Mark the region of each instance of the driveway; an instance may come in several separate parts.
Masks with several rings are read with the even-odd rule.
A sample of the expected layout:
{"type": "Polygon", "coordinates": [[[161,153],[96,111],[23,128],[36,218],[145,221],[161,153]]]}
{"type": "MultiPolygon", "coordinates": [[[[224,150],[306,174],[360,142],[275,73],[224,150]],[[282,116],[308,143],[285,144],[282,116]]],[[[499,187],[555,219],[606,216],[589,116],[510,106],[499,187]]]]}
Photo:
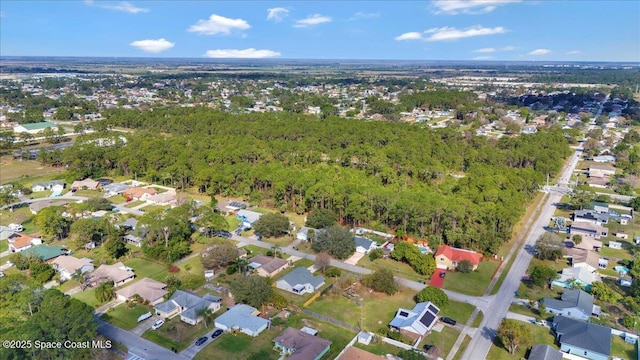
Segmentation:
{"type": "Polygon", "coordinates": [[[131,330],[131,332],[139,336],[140,336],[146,331],[151,328],[154,323],[158,320],[162,319],[162,317],[158,315],[155,315],[143,321],[137,326],[131,330]]]}
{"type": "Polygon", "coordinates": [[[195,341],[188,347],[179,354],[183,356],[192,359],[196,354],[204,348],[209,345],[213,342],[218,340],[221,337],[219,337],[215,339],[211,339],[211,334],[218,328],[211,328],[207,333],[202,336],[207,336],[208,338],[207,342],[199,346],[195,346],[195,341]]]}
{"type": "Polygon", "coordinates": [[[446,274],[446,269],[439,269],[437,268],[435,272],[433,274],[431,279],[429,283],[429,286],[433,286],[438,288],[442,288],[445,278],[440,276],[441,272],[446,274]]]}
{"type": "Polygon", "coordinates": [[[360,259],[364,257],[367,254],[356,252],[351,256],[343,262],[350,265],[356,265],[360,259]]]}

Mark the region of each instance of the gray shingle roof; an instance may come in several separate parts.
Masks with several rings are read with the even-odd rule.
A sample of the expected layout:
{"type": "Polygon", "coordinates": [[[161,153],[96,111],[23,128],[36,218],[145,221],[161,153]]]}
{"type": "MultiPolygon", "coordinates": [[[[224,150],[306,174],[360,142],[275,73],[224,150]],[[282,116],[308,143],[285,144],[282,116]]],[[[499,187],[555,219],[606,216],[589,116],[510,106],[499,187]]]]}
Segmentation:
{"type": "Polygon", "coordinates": [[[331,342],[327,340],[314,336],[293,328],[289,327],[276,337],[273,341],[278,344],[287,349],[293,349],[293,353],[287,359],[294,360],[302,360],[315,359],[321,354],[330,346],[331,342]]]}
{"type": "Polygon", "coordinates": [[[581,290],[577,289],[570,289],[563,292],[560,300],[549,298],[545,298],[544,301],[545,306],[556,309],[560,309],[571,308],[575,307],[579,309],[584,313],[591,316],[593,309],[593,296],[581,290]]]}
{"type": "Polygon", "coordinates": [[[534,345],[531,350],[529,355],[528,360],[562,360],[562,354],[559,350],[555,349],[548,345],[534,345]]]}
{"type": "Polygon", "coordinates": [[[369,249],[374,242],[371,240],[363,237],[357,236],[354,237],[356,247],[362,247],[366,249],[369,249]]]}
{"type": "Polygon", "coordinates": [[[155,308],[163,312],[168,313],[172,311],[177,307],[182,307],[187,309],[180,314],[181,316],[195,320],[197,317],[197,311],[210,306],[212,302],[209,297],[203,297],[180,290],[177,290],[171,297],[169,300],[155,306],[155,308]]]}
{"type": "Polygon", "coordinates": [[[290,272],[281,278],[280,280],[285,281],[294,288],[297,285],[311,284],[315,289],[325,282],[325,278],[320,275],[314,276],[307,268],[299,267],[294,269],[290,272]]]}
{"type": "Polygon", "coordinates": [[[555,327],[556,336],[561,344],[572,345],[587,350],[606,355],[610,355],[611,341],[611,329],[607,327],[582,321],[576,320],[562,316],[554,316],[553,323],[555,327]]]}
{"type": "Polygon", "coordinates": [[[237,304],[231,308],[226,312],[214,320],[230,329],[237,327],[243,329],[248,329],[254,332],[256,332],[265,325],[269,323],[269,320],[264,319],[252,314],[257,310],[250,306],[243,304],[237,304]]]}

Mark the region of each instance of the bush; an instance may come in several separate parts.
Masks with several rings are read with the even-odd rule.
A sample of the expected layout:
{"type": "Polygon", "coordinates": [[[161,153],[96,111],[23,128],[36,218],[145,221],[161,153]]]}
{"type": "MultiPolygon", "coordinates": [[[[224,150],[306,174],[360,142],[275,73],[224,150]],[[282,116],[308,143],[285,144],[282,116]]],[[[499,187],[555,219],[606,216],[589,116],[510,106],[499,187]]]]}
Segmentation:
{"type": "Polygon", "coordinates": [[[464,260],[460,262],[458,266],[458,270],[463,273],[469,273],[473,271],[473,264],[468,260],[464,260]]]}
{"type": "Polygon", "coordinates": [[[169,264],[168,272],[171,273],[176,273],[180,271],[180,268],[177,266],[173,264],[171,264],[170,266],[169,264]]]}
{"type": "Polygon", "coordinates": [[[374,272],[374,273],[366,275],[362,277],[361,282],[364,286],[368,287],[374,290],[374,291],[383,292],[389,295],[395,294],[398,290],[398,286],[395,280],[391,271],[386,269],[382,269],[374,272]]]}
{"type": "Polygon", "coordinates": [[[237,266],[233,265],[231,265],[226,268],[225,272],[227,275],[231,275],[237,272],[238,269],[237,266]]]}
{"type": "Polygon", "coordinates": [[[370,261],[374,261],[375,260],[383,257],[384,255],[384,250],[382,249],[375,249],[369,253],[369,257],[370,261]]]}
{"type": "Polygon", "coordinates": [[[327,278],[328,277],[340,277],[341,275],[341,270],[337,268],[333,267],[329,267],[325,274],[327,278]]]}
{"type": "Polygon", "coordinates": [[[416,302],[424,302],[429,301],[436,305],[437,307],[441,308],[448,304],[448,296],[440,289],[432,286],[428,286],[420,291],[416,296],[416,302]]]}

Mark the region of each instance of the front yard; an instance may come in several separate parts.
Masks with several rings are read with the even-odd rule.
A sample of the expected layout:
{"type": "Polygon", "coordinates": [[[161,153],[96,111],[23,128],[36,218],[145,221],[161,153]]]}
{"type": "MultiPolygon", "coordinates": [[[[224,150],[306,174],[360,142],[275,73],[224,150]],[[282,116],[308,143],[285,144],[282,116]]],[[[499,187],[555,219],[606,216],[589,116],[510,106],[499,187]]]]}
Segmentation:
{"type": "Polygon", "coordinates": [[[100,317],[101,319],[125,330],[130,330],[134,328],[139,324],[137,320],[140,316],[149,312],[153,312],[154,311],[147,306],[137,304],[132,308],[128,308],[126,304],[122,304],[110,309],[100,317]]]}
{"type": "Polygon", "coordinates": [[[410,280],[428,282],[429,278],[425,276],[422,276],[417,273],[407,264],[403,262],[397,261],[390,258],[378,259],[371,261],[368,256],[364,256],[358,263],[357,265],[367,268],[372,270],[387,269],[391,271],[396,275],[401,276],[410,280]]]}
{"type": "MultiPolygon", "coordinates": [[[[506,349],[502,347],[500,341],[496,338],[493,345],[491,347],[487,357],[488,360],[500,360],[521,359],[525,358],[526,353],[531,349],[527,348],[519,347],[513,355],[508,353],[506,349]]],[[[524,323],[527,328],[531,330],[531,344],[549,345],[556,349],[560,349],[554,342],[554,337],[548,328],[531,324],[524,323]]]]}
{"type": "MultiPolygon", "coordinates": [[[[206,329],[203,322],[201,322],[195,326],[182,322],[179,316],[177,316],[169,320],[166,320],[165,324],[157,330],[148,330],[143,333],[142,337],[168,349],[176,348],[178,351],[182,351],[194,342],[198,338],[213,330],[214,329],[213,322],[209,323],[206,329]]],[[[220,314],[225,310],[216,311],[216,315],[220,314]]]]}
{"type": "Polygon", "coordinates": [[[422,349],[424,344],[429,344],[434,345],[438,349],[441,356],[446,356],[450,352],[458,337],[460,333],[459,331],[452,327],[445,325],[441,332],[433,330],[423,339],[418,348],[422,349]]]}
{"type": "Polygon", "coordinates": [[[496,270],[501,263],[497,261],[481,261],[476,270],[470,273],[463,273],[458,271],[454,272],[447,272],[444,282],[443,287],[448,290],[475,296],[479,296],[483,295],[489,285],[496,270]]]}

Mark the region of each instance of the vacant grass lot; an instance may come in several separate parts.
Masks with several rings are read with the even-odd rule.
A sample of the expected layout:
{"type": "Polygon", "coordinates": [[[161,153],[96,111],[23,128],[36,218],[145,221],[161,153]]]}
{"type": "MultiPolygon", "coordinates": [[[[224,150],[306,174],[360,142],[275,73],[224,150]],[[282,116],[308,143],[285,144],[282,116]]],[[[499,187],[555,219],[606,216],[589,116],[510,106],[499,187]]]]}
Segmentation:
{"type": "Polygon", "coordinates": [[[100,302],[96,299],[95,292],[95,288],[90,288],[92,289],[87,289],[85,290],[72,295],[72,297],[82,301],[86,303],[92,307],[96,308],[103,304],[105,304],[100,302]]]}
{"type": "Polygon", "coordinates": [[[448,290],[470,295],[479,296],[483,295],[490,283],[493,275],[500,264],[498,261],[481,261],[476,270],[470,273],[454,272],[448,272],[445,279],[443,287],[448,290]]]}
{"type": "Polygon", "coordinates": [[[47,166],[43,166],[37,161],[26,160],[22,161],[18,160],[14,160],[12,156],[9,155],[0,157],[0,166],[2,167],[2,171],[0,171],[0,184],[2,184],[19,180],[24,181],[26,185],[28,183],[26,182],[50,179],[63,172],[64,168],[56,168],[47,166]]]}
{"type": "Polygon", "coordinates": [[[142,258],[137,258],[125,262],[125,265],[132,268],[136,275],[136,279],[141,279],[147,277],[159,281],[163,281],[169,273],[168,272],[168,266],[164,264],[156,262],[142,258]]]}
{"type": "MultiPolygon", "coordinates": [[[[496,339],[491,347],[487,357],[488,360],[500,360],[523,359],[530,349],[531,348],[518,348],[515,354],[511,355],[501,344],[497,338],[496,339]]],[[[531,332],[531,343],[534,344],[549,345],[556,349],[560,348],[554,344],[554,337],[548,328],[524,323],[531,332]]]]}
{"type": "Polygon", "coordinates": [[[138,325],[137,319],[142,315],[150,312],[149,306],[137,305],[131,309],[127,308],[127,304],[122,304],[108,310],[108,312],[102,315],[101,319],[110,323],[125,330],[130,330],[134,328],[138,325]]]}
{"type": "Polygon", "coordinates": [[[358,263],[358,265],[372,270],[387,269],[391,271],[396,275],[401,276],[410,280],[427,282],[429,281],[429,277],[419,275],[407,264],[403,262],[397,261],[390,258],[378,259],[371,261],[368,256],[364,256],[358,263]]]}
{"type": "Polygon", "coordinates": [[[28,206],[23,206],[12,210],[4,209],[0,211],[0,225],[4,226],[8,226],[8,224],[13,223],[22,224],[25,229],[25,233],[29,234],[37,231],[37,228],[31,221],[34,215],[31,212],[28,206]]]}

